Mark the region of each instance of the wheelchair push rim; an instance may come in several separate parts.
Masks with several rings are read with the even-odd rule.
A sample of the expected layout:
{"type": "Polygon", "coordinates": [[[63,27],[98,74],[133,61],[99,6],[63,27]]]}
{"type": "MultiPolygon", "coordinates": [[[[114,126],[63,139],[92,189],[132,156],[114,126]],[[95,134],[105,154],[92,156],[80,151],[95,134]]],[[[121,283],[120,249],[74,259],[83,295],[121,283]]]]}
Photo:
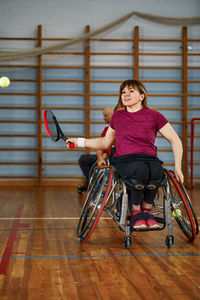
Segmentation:
{"type": "Polygon", "coordinates": [[[89,174],[89,182],[87,190],[87,193],[91,191],[90,190],[95,180],[99,173],[100,172],[104,171],[103,170],[103,168],[102,167],[98,167],[97,162],[95,162],[90,169],[89,174]]]}
{"type": "Polygon", "coordinates": [[[199,233],[199,225],[197,219],[196,214],[193,207],[189,196],[183,184],[180,181],[180,186],[182,191],[185,196],[185,199],[189,208],[190,208],[192,215],[195,226],[196,231],[196,235],[200,234],[199,233]]]}
{"type": "Polygon", "coordinates": [[[102,173],[101,173],[93,179],[93,181],[88,190],[86,199],[82,208],[81,213],[78,224],[77,229],[77,235],[79,238],[83,234],[86,229],[89,218],[93,216],[95,210],[98,203],[94,201],[92,202],[93,198],[97,197],[96,196],[96,193],[99,187],[99,186],[104,174],[102,173]]]}
{"type": "Polygon", "coordinates": [[[187,238],[191,242],[195,240],[198,229],[197,230],[198,226],[196,226],[196,222],[197,222],[196,218],[191,202],[188,202],[188,200],[185,195],[181,187],[181,184],[176,179],[173,171],[165,169],[166,174],[167,174],[170,191],[171,200],[170,202],[172,214],[181,230],[183,233],[187,238]]]}
{"type": "Polygon", "coordinates": [[[97,224],[102,213],[108,197],[112,182],[113,172],[111,168],[107,168],[102,172],[97,177],[92,186],[84,204],[79,221],[77,228],[77,234],[80,239],[81,243],[86,242],[89,238],[94,230],[97,224]]]}

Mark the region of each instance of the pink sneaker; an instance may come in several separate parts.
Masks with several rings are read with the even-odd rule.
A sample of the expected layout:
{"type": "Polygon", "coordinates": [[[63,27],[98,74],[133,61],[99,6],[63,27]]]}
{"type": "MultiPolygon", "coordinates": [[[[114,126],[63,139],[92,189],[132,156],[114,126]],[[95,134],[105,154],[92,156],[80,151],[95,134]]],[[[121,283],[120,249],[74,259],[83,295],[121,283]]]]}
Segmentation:
{"type": "MultiPolygon", "coordinates": [[[[146,219],[146,224],[149,229],[155,229],[160,228],[160,226],[156,220],[154,219],[146,219]]],[[[151,210],[149,209],[144,209],[142,210],[144,213],[148,213],[151,214],[151,210]]]]}
{"type": "MultiPolygon", "coordinates": [[[[145,220],[141,220],[143,219],[139,220],[136,220],[133,225],[133,228],[136,229],[142,229],[142,230],[147,228],[147,226],[145,220]]],[[[133,210],[131,214],[131,221],[135,215],[142,212],[141,210],[133,210]]]]}

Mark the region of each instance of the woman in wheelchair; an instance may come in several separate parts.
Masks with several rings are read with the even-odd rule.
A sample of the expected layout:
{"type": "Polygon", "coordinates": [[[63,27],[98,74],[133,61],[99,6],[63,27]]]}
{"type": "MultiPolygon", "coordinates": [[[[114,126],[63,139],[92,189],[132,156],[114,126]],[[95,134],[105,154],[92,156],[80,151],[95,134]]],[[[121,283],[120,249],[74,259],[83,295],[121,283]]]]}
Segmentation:
{"type": "Polygon", "coordinates": [[[79,138],[66,140],[66,144],[69,149],[69,142],[73,142],[76,147],[95,149],[108,149],[115,141],[115,150],[113,162],[120,177],[127,181],[130,188],[129,193],[129,199],[131,199],[132,205],[131,223],[135,229],[158,228],[159,225],[151,214],[151,208],[163,173],[162,162],[157,157],[157,150],[155,144],[155,139],[158,132],[171,143],[174,157],[175,164],[174,173],[177,180],[183,182],[183,176],[181,168],[182,154],[182,144],[178,136],[166,118],[162,114],[157,111],[152,110],[147,107],[147,92],[145,87],[140,81],[134,80],[127,80],[121,83],[118,103],[115,108],[114,113],[105,137],[94,139],[79,138]]]}

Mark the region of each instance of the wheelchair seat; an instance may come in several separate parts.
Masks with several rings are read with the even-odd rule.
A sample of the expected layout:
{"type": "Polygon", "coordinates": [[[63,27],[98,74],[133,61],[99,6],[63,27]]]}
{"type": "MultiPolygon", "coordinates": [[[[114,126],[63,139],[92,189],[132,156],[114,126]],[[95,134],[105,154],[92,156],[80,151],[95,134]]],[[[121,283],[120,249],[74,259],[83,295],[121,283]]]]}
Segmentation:
{"type": "Polygon", "coordinates": [[[161,178],[159,180],[155,180],[149,181],[149,183],[145,185],[140,181],[134,178],[121,177],[119,180],[122,182],[124,182],[129,188],[133,188],[133,187],[138,190],[143,190],[145,188],[151,189],[155,189],[155,188],[163,186],[167,181],[167,178],[165,173],[163,170],[161,178]]]}

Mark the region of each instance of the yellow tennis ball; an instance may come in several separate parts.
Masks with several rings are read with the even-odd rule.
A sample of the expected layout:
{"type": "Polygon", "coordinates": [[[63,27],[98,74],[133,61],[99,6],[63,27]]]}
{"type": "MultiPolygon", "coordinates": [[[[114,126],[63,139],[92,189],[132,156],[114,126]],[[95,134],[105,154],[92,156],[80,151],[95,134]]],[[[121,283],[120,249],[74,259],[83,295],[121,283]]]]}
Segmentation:
{"type": "Polygon", "coordinates": [[[181,217],[182,214],[180,209],[175,209],[172,213],[174,217],[181,217]]]}
{"type": "Polygon", "coordinates": [[[10,84],[10,79],[7,77],[1,77],[0,80],[0,86],[6,88],[4,87],[8,87],[10,84]]]}

